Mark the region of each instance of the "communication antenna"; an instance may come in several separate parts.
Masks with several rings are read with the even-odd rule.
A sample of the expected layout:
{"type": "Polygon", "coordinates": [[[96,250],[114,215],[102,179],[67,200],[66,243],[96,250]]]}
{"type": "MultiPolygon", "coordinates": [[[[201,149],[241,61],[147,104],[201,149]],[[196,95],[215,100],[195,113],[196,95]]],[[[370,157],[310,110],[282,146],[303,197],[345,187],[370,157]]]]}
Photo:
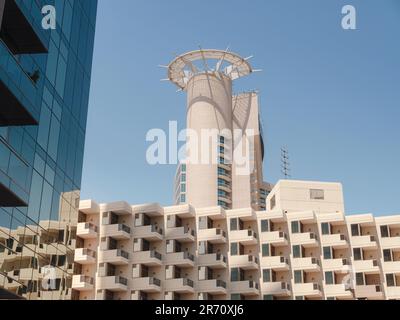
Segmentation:
{"type": "Polygon", "coordinates": [[[281,172],[286,180],[291,178],[290,170],[289,153],[287,147],[282,147],[281,150],[281,172]]]}

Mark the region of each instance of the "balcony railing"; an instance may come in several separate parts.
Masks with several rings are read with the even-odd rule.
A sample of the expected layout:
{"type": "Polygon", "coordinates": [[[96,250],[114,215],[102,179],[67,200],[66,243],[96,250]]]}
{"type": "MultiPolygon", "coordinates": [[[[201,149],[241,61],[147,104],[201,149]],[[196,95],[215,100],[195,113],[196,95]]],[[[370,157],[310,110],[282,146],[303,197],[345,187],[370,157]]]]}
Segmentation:
{"type": "Polygon", "coordinates": [[[258,290],[259,288],[259,284],[257,282],[250,280],[249,283],[249,288],[254,288],[258,290]]]}
{"type": "Polygon", "coordinates": [[[151,225],[151,232],[158,233],[161,235],[163,235],[163,230],[157,226],[153,225],[151,225]]]}
{"type": "Polygon", "coordinates": [[[310,239],[317,240],[318,240],[318,238],[316,234],[314,233],[309,233],[310,237],[310,239]]]}
{"type": "Polygon", "coordinates": [[[321,286],[317,283],[313,283],[313,290],[316,290],[321,291],[321,286]]]}
{"type": "Polygon", "coordinates": [[[98,232],[98,227],[92,223],[88,222],[87,221],[84,225],[84,229],[89,230],[91,230],[95,232],[98,232]]]}
{"type": "Polygon", "coordinates": [[[225,263],[227,262],[227,260],[226,256],[223,255],[218,253],[217,255],[216,253],[216,259],[217,261],[221,261],[225,263]]]}
{"type": "Polygon", "coordinates": [[[280,263],[290,264],[289,263],[289,259],[285,257],[281,256],[280,259],[280,263]]]}
{"type": "Polygon", "coordinates": [[[257,264],[258,262],[258,258],[252,255],[248,255],[248,260],[249,262],[253,262],[257,264]]]}
{"type": "Polygon", "coordinates": [[[193,288],[194,286],[194,282],[191,280],[187,278],[183,278],[183,286],[188,286],[193,288]]]}
{"type": "Polygon", "coordinates": [[[226,232],[224,230],[220,229],[216,229],[216,235],[223,235],[221,236],[226,237],[226,232]]]}
{"type": "Polygon", "coordinates": [[[282,290],[286,290],[290,291],[290,284],[285,282],[281,282],[281,288],[282,290]]]}
{"type": "Polygon", "coordinates": [[[159,260],[162,260],[162,254],[158,253],[160,252],[154,251],[150,251],[150,258],[155,258],[159,260]]]}
{"type": "Polygon", "coordinates": [[[257,238],[257,236],[256,232],[252,231],[254,230],[249,229],[248,232],[248,236],[251,237],[257,238]]]}
{"type": "Polygon", "coordinates": [[[119,224],[118,227],[118,231],[122,231],[128,233],[132,232],[131,231],[130,227],[129,227],[124,224],[119,224]]]}
{"type": "Polygon", "coordinates": [[[161,287],[161,280],[158,279],[153,277],[150,277],[149,280],[149,285],[154,285],[160,287],[161,287]]]}
{"type": "Polygon", "coordinates": [[[88,256],[94,258],[96,258],[96,251],[86,248],[84,248],[83,250],[82,248],[82,253],[80,253],[84,256],[88,256]]]}
{"type": "Polygon", "coordinates": [[[117,284],[121,284],[127,286],[128,284],[128,279],[124,277],[120,276],[116,276],[115,279],[115,283],[117,284]]]}
{"type": "Polygon", "coordinates": [[[129,259],[129,253],[123,250],[119,249],[118,249],[116,254],[118,257],[122,257],[126,259],[129,259]]]}
{"type": "Polygon", "coordinates": [[[183,258],[186,259],[190,259],[188,260],[194,261],[195,258],[193,254],[191,254],[188,252],[184,252],[183,258]]]}
{"type": "Polygon", "coordinates": [[[80,283],[84,283],[92,285],[94,284],[94,278],[90,277],[91,276],[80,275],[79,280],[80,283]]]}
{"type": "Polygon", "coordinates": [[[226,289],[227,286],[225,281],[221,280],[217,279],[219,280],[216,280],[216,285],[217,287],[221,287],[226,289]]]}

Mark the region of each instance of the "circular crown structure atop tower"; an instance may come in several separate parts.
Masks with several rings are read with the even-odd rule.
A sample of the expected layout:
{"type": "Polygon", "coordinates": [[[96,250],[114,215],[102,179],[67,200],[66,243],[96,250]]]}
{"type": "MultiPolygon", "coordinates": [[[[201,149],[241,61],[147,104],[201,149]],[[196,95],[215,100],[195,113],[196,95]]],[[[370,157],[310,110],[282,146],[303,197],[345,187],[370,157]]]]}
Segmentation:
{"type": "Polygon", "coordinates": [[[228,50],[204,49],[189,52],[176,57],[168,66],[168,80],[174,83],[182,90],[186,90],[189,80],[195,75],[203,73],[221,73],[233,80],[246,76],[255,71],[248,61],[252,57],[244,58],[228,50]]]}

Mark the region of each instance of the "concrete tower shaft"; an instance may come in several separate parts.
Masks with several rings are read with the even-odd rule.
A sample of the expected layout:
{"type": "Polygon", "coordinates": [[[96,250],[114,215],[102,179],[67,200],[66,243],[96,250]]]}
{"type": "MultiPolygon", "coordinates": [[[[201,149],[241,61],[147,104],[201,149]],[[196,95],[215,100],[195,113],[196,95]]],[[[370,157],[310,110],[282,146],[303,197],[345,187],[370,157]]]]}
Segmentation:
{"type": "MultiPolygon", "coordinates": [[[[195,132],[198,138],[198,146],[197,151],[199,163],[193,163],[189,160],[187,164],[187,202],[197,206],[209,206],[218,204],[218,176],[219,136],[226,132],[232,132],[232,80],[221,72],[214,72],[198,74],[191,77],[187,86],[187,128],[195,132]]],[[[229,187],[229,194],[232,192],[229,187]]],[[[190,148],[193,146],[189,143],[190,148]]]]}
{"type": "MultiPolygon", "coordinates": [[[[235,145],[233,130],[239,128],[234,122],[236,117],[233,106],[232,84],[234,80],[250,74],[254,71],[248,61],[251,58],[243,58],[233,52],[218,50],[199,50],[187,53],[177,57],[168,67],[168,80],[177,85],[180,90],[187,92],[187,126],[188,131],[187,142],[187,164],[178,169],[175,186],[175,203],[188,203],[194,206],[202,207],[209,206],[221,206],[227,209],[233,208],[233,187],[238,179],[231,174],[235,171],[235,160],[232,154],[233,145],[235,145]],[[192,141],[192,134],[196,134],[196,142],[192,141]],[[182,183],[182,174],[185,178],[182,183]]],[[[246,190],[250,199],[250,185],[245,188],[235,188],[235,190],[246,190]]],[[[251,184],[249,175],[244,183],[251,184]]],[[[251,206],[251,200],[248,200],[245,206],[251,206]]],[[[251,109],[249,103],[247,111],[251,109]]],[[[254,109],[257,113],[259,109],[254,109]]]]}

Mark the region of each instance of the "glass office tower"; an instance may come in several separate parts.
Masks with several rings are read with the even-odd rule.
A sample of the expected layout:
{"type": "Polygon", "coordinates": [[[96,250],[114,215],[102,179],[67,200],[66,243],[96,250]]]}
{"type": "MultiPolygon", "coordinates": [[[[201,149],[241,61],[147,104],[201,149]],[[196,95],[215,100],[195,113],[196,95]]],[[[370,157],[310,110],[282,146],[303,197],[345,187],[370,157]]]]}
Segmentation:
{"type": "Polygon", "coordinates": [[[53,299],[70,299],[75,297],[71,287],[74,270],[74,250],[76,246],[76,226],[79,219],[78,212],[92,61],[97,7],[97,0],[0,0],[0,298],[53,299]],[[56,29],[47,29],[42,26],[42,7],[52,4],[56,9],[56,29]]]}

